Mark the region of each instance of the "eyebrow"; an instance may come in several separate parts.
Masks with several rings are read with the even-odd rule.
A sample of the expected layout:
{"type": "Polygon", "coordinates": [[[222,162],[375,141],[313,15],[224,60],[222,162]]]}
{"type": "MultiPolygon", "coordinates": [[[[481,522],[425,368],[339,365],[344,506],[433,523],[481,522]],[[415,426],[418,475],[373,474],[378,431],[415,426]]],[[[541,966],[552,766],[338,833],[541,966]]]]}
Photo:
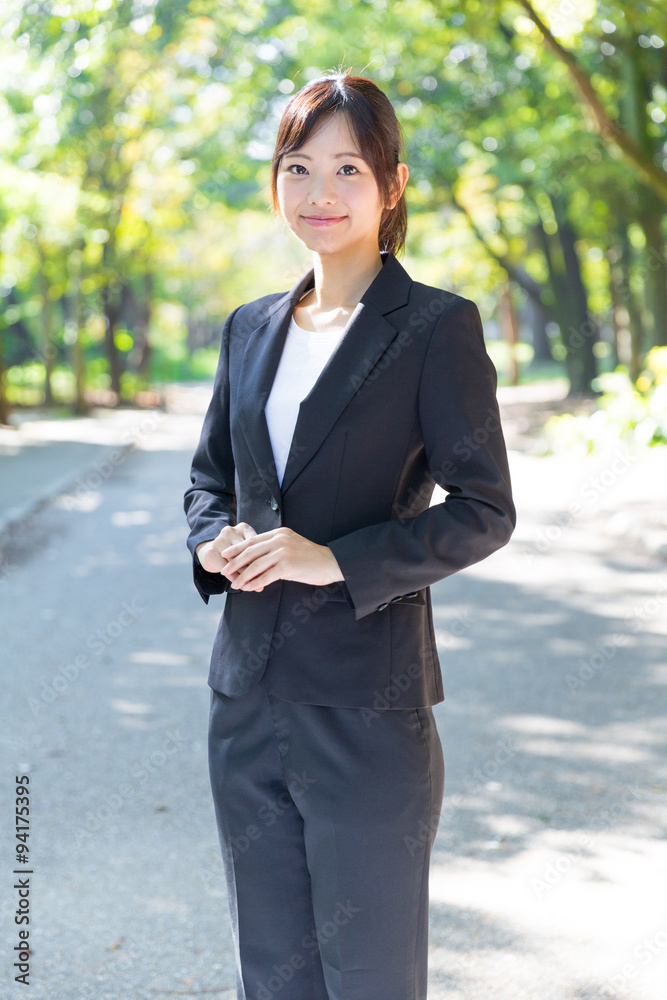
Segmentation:
{"type": "MultiPolygon", "coordinates": [[[[352,152],[340,152],[342,153],[332,154],[332,158],[347,157],[352,157],[364,160],[365,158],[360,154],[352,152]]],[[[298,151],[294,151],[289,153],[284,154],[284,158],[291,156],[297,156],[303,159],[312,159],[312,157],[306,154],[304,154],[298,151]]]]}

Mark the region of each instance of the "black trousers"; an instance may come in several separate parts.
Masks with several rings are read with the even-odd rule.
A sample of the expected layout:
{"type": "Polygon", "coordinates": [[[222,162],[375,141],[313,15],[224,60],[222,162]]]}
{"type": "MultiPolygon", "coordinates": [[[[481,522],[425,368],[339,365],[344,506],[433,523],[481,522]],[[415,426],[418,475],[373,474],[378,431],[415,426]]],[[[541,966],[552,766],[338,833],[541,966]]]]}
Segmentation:
{"type": "Polygon", "coordinates": [[[391,709],[342,708],[289,702],[273,696],[262,677],[253,689],[236,699],[212,690],[209,733],[209,765],[235,947],[237,1000],[425,1000],[427,993],[429,862],[445,790],[442,748],[431,708],[391,709]]]}

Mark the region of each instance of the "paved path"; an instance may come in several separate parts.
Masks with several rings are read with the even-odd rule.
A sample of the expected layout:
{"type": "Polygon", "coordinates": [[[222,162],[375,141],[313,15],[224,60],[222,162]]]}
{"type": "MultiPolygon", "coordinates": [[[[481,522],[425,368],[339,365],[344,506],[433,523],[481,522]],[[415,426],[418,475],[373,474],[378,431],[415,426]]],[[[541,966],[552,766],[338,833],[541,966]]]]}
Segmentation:
{"type": "MultiPolygon", "coordinates": [[[[434,586],[433,597],[447,699],[435,709],[446,760],[445,800],[432,864],[430,1000],[664,1000],[667,974],[665,691],[667,682],[667,565],[631,529],[651,491],[665,490],[665,458],[657,451],[641,459],[620,452],[597,458],[537,459],[523,451],[513,433],[511,399],[505,399],[519,525],[510,544],[484,562],[434,586]]],[[[207,664],[223,600],[204,605],[193,588],[181,500],[205,399],[195,390],[174,400],[170,412],[130,437],[136,445],[95,478],[88,464],[74,487],[5,536],[0,591],[3,707],[2,746],[2,963],[0,997],[45,1000],[160,1000],[175,996],[234,998],[233,952],[206,765],[207,664]],[[26,773],[31,779],[31,974],[28,988],[12,983],[17,893],[13,885],[13,776],[26,773]]]]}
{"type": "Polygon", "coordinates": [[[87,418],[59,419],[54,415],[39,414],[34,418],[14,415],[15,426],[0,426],[0,534],[7,532],[39,508],[54,495],[67,489],[83,493],[97,486],[110,475],[128,450],[159,425],[162,415],[159,411],[107,410],[98,409],[87,418]]]}

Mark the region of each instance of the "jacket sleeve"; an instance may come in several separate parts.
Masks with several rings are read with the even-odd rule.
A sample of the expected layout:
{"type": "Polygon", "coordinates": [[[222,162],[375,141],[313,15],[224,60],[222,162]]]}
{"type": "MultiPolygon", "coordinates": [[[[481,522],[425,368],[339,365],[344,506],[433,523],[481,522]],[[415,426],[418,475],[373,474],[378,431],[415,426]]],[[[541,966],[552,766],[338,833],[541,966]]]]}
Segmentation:
{"type": "Polygon", "coordinates": [[[220,573],[211,573],[203,569],[196,554],[196,548],[201,542],[214,539],[225,526],[236,524],[235,470],[231,442],[229,414],[229,341],[231,325],[239,306],[226,319],[222,332],[220,353],[211,400],[205,416],[199,442],[192,460],[190,477],[192,485],[185,491],[184,508],[191,530],[186,542],[193,558],[193,572],[194,584],[206,604],[210,595],[223,593],[227,590],[230,580],[220,573]]]}
{"type": "Polygon", "coordinates": [[[439,318],[431,336],[421,373],[418,402],[420,421],[429,476],[423,487],[432,494],[436,482],[448,492],[446,499],[413,516],[404,517],[395,503],[392,519],[358,529],[327,543],[337,559],[354,606],[356,620],[385,607],[392,599],[422,589],[482,559],[508,542],[516,524],[507,454],[496,397],[497,372],[486,351],[480,314],[474,301],[467,299],[439,318]]]}

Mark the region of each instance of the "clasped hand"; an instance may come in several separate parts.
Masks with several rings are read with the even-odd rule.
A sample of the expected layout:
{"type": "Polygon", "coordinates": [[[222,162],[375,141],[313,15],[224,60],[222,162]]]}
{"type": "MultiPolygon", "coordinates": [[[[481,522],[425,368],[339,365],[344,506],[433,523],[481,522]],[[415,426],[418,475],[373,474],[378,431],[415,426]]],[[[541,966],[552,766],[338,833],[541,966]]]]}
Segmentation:
{"type": "Polygon", "coordinates": [[[203,568],[209,572],[219,572],[230,580],[230,588],[247,591],[262,591],[265,586],[280,579],[322,586],[345,579],[332,551],[328,546],[315,543],[285,526],[258,534],[252,526],[243,521],[236,525],[223,528],[216,539],[200,543],[195,550],[203,568]]]}

